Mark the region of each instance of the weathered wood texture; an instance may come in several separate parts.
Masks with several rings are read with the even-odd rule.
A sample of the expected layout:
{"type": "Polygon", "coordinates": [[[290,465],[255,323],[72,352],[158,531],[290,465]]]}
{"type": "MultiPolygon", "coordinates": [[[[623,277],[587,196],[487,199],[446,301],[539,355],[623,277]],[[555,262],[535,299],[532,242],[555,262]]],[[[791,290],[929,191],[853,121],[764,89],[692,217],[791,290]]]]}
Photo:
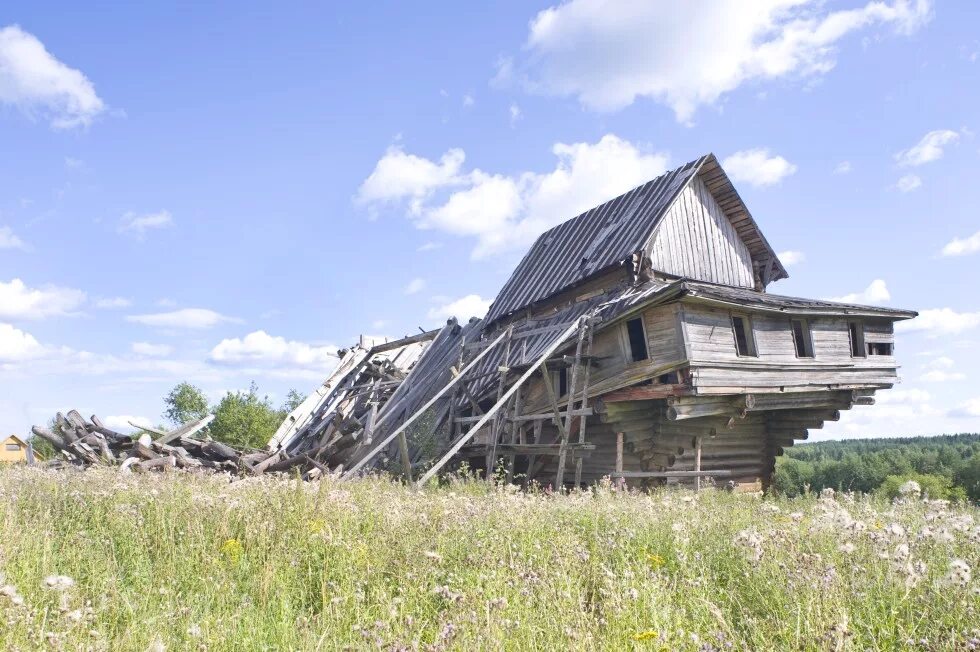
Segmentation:
{"type": "Polygon", "coordinates": [[[655,231],[648,250],[653,269],[679,276],[735,286],[750,288],[754,284],[752,256],[724,211],[709,191],[700,177],[693,179],[679,195],[655,231]]]}

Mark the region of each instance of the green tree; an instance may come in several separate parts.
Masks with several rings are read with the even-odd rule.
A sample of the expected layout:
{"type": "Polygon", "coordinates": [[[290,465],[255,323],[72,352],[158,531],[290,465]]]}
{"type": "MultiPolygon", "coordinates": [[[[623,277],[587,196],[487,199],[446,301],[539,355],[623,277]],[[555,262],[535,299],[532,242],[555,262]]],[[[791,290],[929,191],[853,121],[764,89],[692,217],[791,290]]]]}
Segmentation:
{"type": "Polygon", "coordinates": [[[210,412],[207,400],[201,389],[187,382],[181,382],[173,388],[169,394],[165,397],[164,402],[166,407],[163,416],[173,424],[178,425],[205,417],[210,412]]]}
{"type": "Polygon", "coordinates": [[[248,392],[228,392],[213,410],[215,417],[210,426],[210,434],[214,439],[233,446],[259,448],[264,447],[284,418],[283,412],[275,409],[267,396],[260,397],[256,383],[251,382],[248,392]]]}
{"type": "Polygon", "coordinates": [[[308,396],[294,389],[290,389],[281,410],[283,414],[283,419],[303,402],[308,396]]]}

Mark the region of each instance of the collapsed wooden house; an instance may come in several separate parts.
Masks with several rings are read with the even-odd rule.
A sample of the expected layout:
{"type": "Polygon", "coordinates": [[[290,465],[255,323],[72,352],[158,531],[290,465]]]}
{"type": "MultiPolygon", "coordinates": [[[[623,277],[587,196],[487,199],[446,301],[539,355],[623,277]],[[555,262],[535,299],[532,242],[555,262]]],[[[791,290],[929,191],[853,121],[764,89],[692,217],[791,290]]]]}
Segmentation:
{"type": "Polygon", "coordinates": [[[788,274],[714,156],[706,155],[542,233],[505,284],[485,316],[379,346],[357,346],[344,352],[337,370],[281,426],[269,446],[283,460],[310,459],[349,476],[367,469],[390,468],[425,482],[451,463],[556,487],[585,485],[606,476],[633,485],[669,482],[700,484],[705,476],[743,490],[765,487],[781,451],[852,407],[873,404],[875,392],[898,382],[892,324],[916,316],[916,312],[769,295],[767,287],[788,274]]]}

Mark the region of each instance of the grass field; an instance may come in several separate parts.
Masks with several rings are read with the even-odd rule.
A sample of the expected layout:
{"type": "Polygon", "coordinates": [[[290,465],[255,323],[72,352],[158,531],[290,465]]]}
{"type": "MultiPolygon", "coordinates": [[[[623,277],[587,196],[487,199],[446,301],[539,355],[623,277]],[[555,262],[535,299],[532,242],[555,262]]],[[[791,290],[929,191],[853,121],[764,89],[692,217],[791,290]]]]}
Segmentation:
{"type": "Polygon", "coordinates": [[[970,575],[980,564],[980,519],[977,509],[915,499],[893,504],[852,496],[764,499],[715,491],[624,494],[602,488],[565,497],[521,493],[468,480],[419,492],[382,480],[306,483],[268,478],[231,482],[227,478],[178,475],[122,476],[109,471],[56,472],[19,468],[0,471],[0,649],[211,650],[237,649],[564,650],[972,649],[980,644],[980,581],[970,575]]]}

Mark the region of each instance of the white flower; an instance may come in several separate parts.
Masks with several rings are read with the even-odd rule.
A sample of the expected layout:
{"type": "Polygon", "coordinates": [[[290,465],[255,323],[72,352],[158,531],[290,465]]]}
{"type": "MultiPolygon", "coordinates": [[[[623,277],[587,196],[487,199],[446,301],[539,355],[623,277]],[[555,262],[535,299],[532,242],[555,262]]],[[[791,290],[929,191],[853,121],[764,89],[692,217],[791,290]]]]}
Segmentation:
{"type": "Polygon", "coordinates": [[[949,568],[949,572],[946,578],[947,582],[955,586],[964,587],[970,583],[972,576],[972,571],[969,565],[964,561],[960,559],[955,559],[950,562],[949,568]]]}
{"type": "Polygon", "coordinates": [[[885,531],[886,533],[896,537],[901,537],[905,536],[906,532],[904,527],[898,523],[894,522],[885,527],[885,531]]]}
{"type": "Polygon", "coordinates": [[[855,550],[855,545],[850,542],[845,542],[838,547],[840,551],[846,554],[852,554],[855,550]]]}
{"type": "Polygon", "coordinates": [[[922,490],[920,484],[913,480],[908,480],[899,487],[898,492],[900,496],[907,497],[917,497],[920,495],[922,490]]]}
{"type": "Polygon", "coordinates": [[[823,489],[820,493],[820,499],[825,500],[833,500],[835,496],[835,492],[833,488],[828,487],[823,489]]]}
{"type": "Polygon", "coordinates": [[[74,580],[71,577],[63,575],[52,575],[44,578],[44,586],[52,590],[59,591],[67,590],[75,584],[74,580]]]}
{"type": "Polygon", "coordinates": [[[197,638],[201,636],[202,632],[201,628],[198,624],[194,623],[189,626],[187,632],[189,636],[193,638],[197,638]]]}
{"type": "Polygon", "coordinates": [[[896,547],[894,554],[894,558],[897,560],[905,560],[909,558],[910,552],[909,544],[903,543],[896,547]]]}

